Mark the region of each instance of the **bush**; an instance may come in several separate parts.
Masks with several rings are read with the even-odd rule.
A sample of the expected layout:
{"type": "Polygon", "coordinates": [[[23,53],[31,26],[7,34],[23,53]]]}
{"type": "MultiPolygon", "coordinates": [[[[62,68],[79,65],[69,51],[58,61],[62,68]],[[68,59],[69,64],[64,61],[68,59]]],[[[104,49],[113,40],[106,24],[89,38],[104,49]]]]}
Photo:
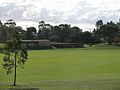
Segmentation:
{"type": "Polygon", "coordinates": [[[51,46],[27,46],[26,48],[29,50],[40,50],[47,49],[51,49],[51,46]]]}

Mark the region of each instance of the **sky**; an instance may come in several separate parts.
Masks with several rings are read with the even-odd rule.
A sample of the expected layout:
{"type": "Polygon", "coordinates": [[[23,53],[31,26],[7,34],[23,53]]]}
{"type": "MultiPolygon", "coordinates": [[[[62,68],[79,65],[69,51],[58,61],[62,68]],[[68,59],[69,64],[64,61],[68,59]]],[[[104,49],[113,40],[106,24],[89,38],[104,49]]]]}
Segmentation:
{"type": "Polygon", "coordinates": [[[45,23],[48,23],[53,25],[66,24],[71,24],[71,26],[77,26],[85,31],[88,30],[93,30],[95,27],[95,22],[98,20],[102,19],[105,24],[107,21],[111,21],[111,20],[115,22],[119,21],[120,15],[120,0],[0,0],[0,20],[4,22],[5,21],[9,19],[14,19],[16,23],[24,28],[32,26],[36,27],[39,25],[39,21],[45,21],[45,23]]]}

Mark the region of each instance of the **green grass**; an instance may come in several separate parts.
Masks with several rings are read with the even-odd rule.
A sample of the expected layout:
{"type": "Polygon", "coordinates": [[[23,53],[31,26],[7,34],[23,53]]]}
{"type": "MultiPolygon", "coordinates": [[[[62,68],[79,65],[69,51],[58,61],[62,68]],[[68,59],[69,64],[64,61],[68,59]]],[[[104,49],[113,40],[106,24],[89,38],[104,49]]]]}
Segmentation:
{"type": "Polygon", "coordinates": [[[35,88],[35,90],[39,88],[41,90],[120,90],[120,49],[119,47],[103,45],[98,45],[96,46],[84,48],[65,49],[47,50],[34,50],[29,51],[29,57],[28,61],[27,61],[24,69],[19,69],[17,72],[17,82],[18,86],[14,87],[9,85],[12,85],[13,78],[13,74],[11,74],[7,76],[5,72],[2,67],[2,55],[0,55],[0,90],[11,88],[19,88],[25,89],[27,90],[32,88],[34,90],[35,88]]]}

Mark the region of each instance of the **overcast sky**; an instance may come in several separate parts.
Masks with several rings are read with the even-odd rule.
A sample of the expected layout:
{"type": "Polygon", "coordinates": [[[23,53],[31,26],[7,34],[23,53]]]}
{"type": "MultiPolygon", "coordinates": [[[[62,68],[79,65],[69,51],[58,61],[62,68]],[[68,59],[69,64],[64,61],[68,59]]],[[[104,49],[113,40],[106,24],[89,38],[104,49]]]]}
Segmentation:
{"type": "Polygon", "coordinates": [[[37,27],[39,21],[43,20],[47,23],[54,25],[58,24],[63,23],[71,24],[73,26],[77,26],[84,30],[92,30],[95,26],[95,22],[100,19],[102,19],[104,22],[111,21],[111,20],[116,22],[119,20],[120,16],[120,0],[0,0],[0,19],[3,21],[5,21],[9,19],[13,19],[18,23],[16,24],[21,25],[24,27],[30,26],[34,26],[37,27]]]}

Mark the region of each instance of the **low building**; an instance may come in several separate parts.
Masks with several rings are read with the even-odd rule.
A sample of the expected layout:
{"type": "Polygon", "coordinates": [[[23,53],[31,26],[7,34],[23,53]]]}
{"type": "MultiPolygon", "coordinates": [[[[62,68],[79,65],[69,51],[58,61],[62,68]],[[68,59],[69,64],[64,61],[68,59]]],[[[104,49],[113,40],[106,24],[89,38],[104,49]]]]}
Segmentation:
{"type": "Polygon", "coordinates": [[[83,43],[61,43],[51,42],[51,46],[53,47],[60,48],[82,48],[83,47],[83,43]]]}
{"type": "Polygon", "coordinates": [[[83,47],[83,43],[61,43],[55,42],[51,42],[48,40],[22,40],[22,43],[26,45],[27,49],[34,49],[32,50],[37,49],[35,50],[44,49],[50,49],[54,47],[55,48],[82,48],[83,47]]]}
{"type": "Polygon", "coordinates": [[[48,40],[22,40],[22,43],[26,45],[27,49],[49,49],[50,47],[50,41],[48,40]]]}

